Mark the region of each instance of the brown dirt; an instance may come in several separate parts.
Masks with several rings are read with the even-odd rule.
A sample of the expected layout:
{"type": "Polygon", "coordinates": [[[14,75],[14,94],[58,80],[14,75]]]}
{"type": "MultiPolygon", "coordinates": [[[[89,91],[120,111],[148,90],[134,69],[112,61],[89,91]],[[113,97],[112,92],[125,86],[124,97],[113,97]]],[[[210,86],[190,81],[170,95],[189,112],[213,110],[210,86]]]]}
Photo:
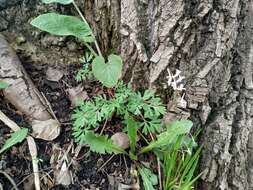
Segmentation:
{"type": "MultiPolygon", "coordinates": [[[[52,145],[57,143],[62,147],[67,147],[73,140],[71,133],[71,104],[68,98],[65,90],[70,86],[74,86],[77,85],[73,77],[80,66],[76,65],[62,66],[61,67],[65,72],[64,78],[58,82],[50,82],[45,79],[45,72],[47,68],[47,65],[36,65],[29,63],[29,59],[20,57],[26,70],[32,79],[39,91],[43,93],[51,104],[56,115],[60,122],[63,123],[61,134],[57,139],[52,142],[45,141],[36,139],[36,143],[37,145],[39,158],[41,161],[39,164],[39,168],[42,174],[48,173],[53,180],[53,175],[52,168],[50,168],[50,158],[52,154],[52,145]]],[[[88,149],[83,148],[79,155],[77,162],[79,165],[78,169],[73,169],[74,173],[74,184],[68,187],[59,186],[54,186],[50,188],[44,184],[44,189],[62,190],[63,189],[73,190],[86,189],[93,189],[98,188],[102,190],[108,190],[109,186],[107,175],[115,173],[124,175],[128,172],[125,171],[130,167],[129,160],[127,160],[127,169],[122,156],[114,156],[112,160],[99,172],[97,171],[100,166],[110,158],[110,156],[102,156],[92,153],[86,157],[83,156],[88,152],[88,149]]],[[[24,189],[24,180],[30,176],[32,172],[32,164],[28,149],[27,143],[23,142],[15,146],[0,156],[0,169],[8,173],[13,179],[18,186],[19,190],[24,189]]],[[[0,108],[3,112],[20,126],[23,127],[29,127],[25,117],[16,110],[0,95],[0,108]]],[[[10,129],[0,122],[0,145],[9,137],[10,129]]],[[[0,173],[0,183],[4,185],[4,189],[8,190],[12,188],[12,186],[0,173]]],[[[94,83],[91,87],[88,83],[84,85],[88,93],[94,93],[94,83]]]]}

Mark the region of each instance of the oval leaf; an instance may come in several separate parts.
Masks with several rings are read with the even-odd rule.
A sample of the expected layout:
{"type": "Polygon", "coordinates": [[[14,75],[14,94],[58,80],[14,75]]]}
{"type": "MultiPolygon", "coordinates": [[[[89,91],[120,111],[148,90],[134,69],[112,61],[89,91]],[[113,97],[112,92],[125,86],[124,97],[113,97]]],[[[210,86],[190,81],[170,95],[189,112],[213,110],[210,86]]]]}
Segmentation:
{"type": "Polygon", "coordinates": [[[4,89],[8,87],[10,85],[4,82],[0,82],[0,89],[4,89]]]}
{"type": "Polygon", "coordinates": [[[42,2],[47,4],[54,3],[59,3],[65,5],[69,4],[73,2],[73,0],[42,0],[42,2]]]}
{"type": "Polygon", "coordinates": [[[105,86],[109,88],[114,87],[117,83],[120,77],[121,77],[122,65],[122,61],[121,57],[113,54],[112,54],[108,56],[108,61],[105,65],[105,61],[103,57],[102,56],[98,56],[93,60],[92,65],[92,71],[97,80],[98,80],[105,86]]]}
{"type": "Polygon", "coordinates": [[[62,15],[54,13],[46,13],[48,14],[43,14],[31,21],[31,25],[35,26],[41,30],[48,32],[55,35],[64,36],[74,36],[86,42],[93,42],[94,40],[95,39],[91,36],[92,32],[89,26],[76,17],[72,16],[62,15]]]}
{"type": "Polygon", "coordinates": [[[3,147],[1,148],[0,153],[0,154],[4,152],[4,151],[8,149],[14,145],[21,142],[26,138],[28,133],[28,129],[26,128],[22,128],[12,134],[11,136],[12,137],[8,139],[5,143],[3,147]]]}

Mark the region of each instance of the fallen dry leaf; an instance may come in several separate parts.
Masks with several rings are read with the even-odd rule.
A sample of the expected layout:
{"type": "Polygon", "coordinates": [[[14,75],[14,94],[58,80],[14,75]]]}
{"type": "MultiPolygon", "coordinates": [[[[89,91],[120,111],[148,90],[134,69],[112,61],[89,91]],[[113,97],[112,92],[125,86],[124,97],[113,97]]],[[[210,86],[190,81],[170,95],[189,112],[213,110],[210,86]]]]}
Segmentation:
{"type": "Polygon", "coordinates": [[[41,139],[50,141],[53,140],[59,136],[60,132],[60,124],[57,120],[51,119],[44,121],[33,120],[32,125],[33,133],[32,133],[35,138],[39,138],[41,139]]]}
{"type": "Polygon", "coordinates": [[[46,79],[50,81],[58,82],[63,76],[63,72],[62,71],[55,68],[49,67],[48,68],[46,72],[46,79]]]}
{"type": "Polygon", "coordinates": [[[82,85],[77,85],[79,86],[67,89],[69,99],[70,99],[72,106],[75,106],[77,102],[77,101],[81,101],[85,100],[89,98],[87,92],[84,90],[83,89],[82,85]]]}
{"type": "Polygon", "coordinates": [[[60,184],[66,186],[70,185],[72,182],[71,172],[70,172],[66,162],[64,160],[63,163],[60,169],[61,170],[56,170],[54,173],[55,178],[55,182],[58,186],[60,184]]]}
{"type": "Polygon", "coordinates": [[[52,150],[52,154],[50,160],[50,164],[53,169],[54,167],[54,180],[56,185],[62,184],[61,185],[67,186],[73,183],[72,172],[69,166],[73,163],[69,160],[71,160],[71,158],[69,155],[70,152],[73,146],[73,145],[71,142],[66,150],[60,147],[59,144],[53,144],[52,150]],[[70,162],[70,165],[69,164],[70,162]]]}

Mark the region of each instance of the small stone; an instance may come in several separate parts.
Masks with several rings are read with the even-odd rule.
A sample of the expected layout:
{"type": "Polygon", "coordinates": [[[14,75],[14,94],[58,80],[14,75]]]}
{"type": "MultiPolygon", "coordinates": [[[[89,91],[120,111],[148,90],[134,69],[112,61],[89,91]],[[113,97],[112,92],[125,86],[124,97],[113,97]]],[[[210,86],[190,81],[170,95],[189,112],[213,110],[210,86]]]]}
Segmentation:
{"type": "Polygon", "coordinates": [[[127,135],[128,134],[126,134],[122,132],[118,132],[114,134],[111,138],[111,139],[115,145],[119,146],[120,148],[125,149],[129,148],[130,144],[129,139],[127,135]]]}

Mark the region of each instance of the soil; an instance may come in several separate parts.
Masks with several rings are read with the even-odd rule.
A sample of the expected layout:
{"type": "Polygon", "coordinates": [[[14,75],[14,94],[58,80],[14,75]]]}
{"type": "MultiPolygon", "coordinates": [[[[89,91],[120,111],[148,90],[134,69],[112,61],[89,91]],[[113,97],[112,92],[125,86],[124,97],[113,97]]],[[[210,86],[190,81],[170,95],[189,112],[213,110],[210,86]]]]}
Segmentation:
{"type": "MultiPolygon", "coordinates": [[[[45,141],[36,139],[37,149],[38,148],[40,176],[46,176],[46,180],[42,180],[42,189],[62,190],[65,189],[71,190],[88,189],[97,189],[106,190],[111,189],[108,179],[109,175],[120,177],[123,182],[127,182],[126,178],[129,178],[130,161],[126,158],[116,155],[112,159],[110,155],[102,156],[91,153],[90,155],[87,148],[83,148],[79,154],[75,165],[76,167],[72,166],[73,178],[74,184],[67,187],[54,184],[53,168],[50,164],[50,159],[53,153],[53,145],[58,144],[62,149],[66,150],[73,141],[71,127],[71,112],[72,114],[71,105],[66,92],[66,89],[77,85],[74,79],[75,73],[82,66],[78,65],[74,65],[62,66],[59,68],[64,70],[64,77],[58,82],[51,82],[47,80],[45,75],[48,65],[31,64],[28,58],[20,57],[26,70],[32,79],[39,91],[43,93],[51,104],[53,110],[59,121],[63,124],[60,136],[52,142],[45,141]],[[109,160],[109,161],[101,170],[101,166],[109,160]]],[[[31,157],[28,150],[27,142],[25,141],[13,147],[6,152],[0,155],[0,170],[1,170],[9,174],[16,184],[19,190],[27,190],[29,185],[29,179],[32,175],[32,166],[31,157]]],[[[20,113],[6,101],[0,93],[0,108],[6,115],[20,126],[29,128],[29,125],[26,120],[25,116],[20,113]]],[[[0,144],[2,145],[10,135],[10,129],[0,122],[0,144]]],[[[10,182],[4,176],[0,174],[0,182],[3,186],[3,190],[9,190],[13,188],[10,182]]],[[[96,85],[87,83],[83,85],[91,97],[95,90],[96,92],[96,85]]],[[[74,147],[78,146],[74,142],[74,147]]]]}

